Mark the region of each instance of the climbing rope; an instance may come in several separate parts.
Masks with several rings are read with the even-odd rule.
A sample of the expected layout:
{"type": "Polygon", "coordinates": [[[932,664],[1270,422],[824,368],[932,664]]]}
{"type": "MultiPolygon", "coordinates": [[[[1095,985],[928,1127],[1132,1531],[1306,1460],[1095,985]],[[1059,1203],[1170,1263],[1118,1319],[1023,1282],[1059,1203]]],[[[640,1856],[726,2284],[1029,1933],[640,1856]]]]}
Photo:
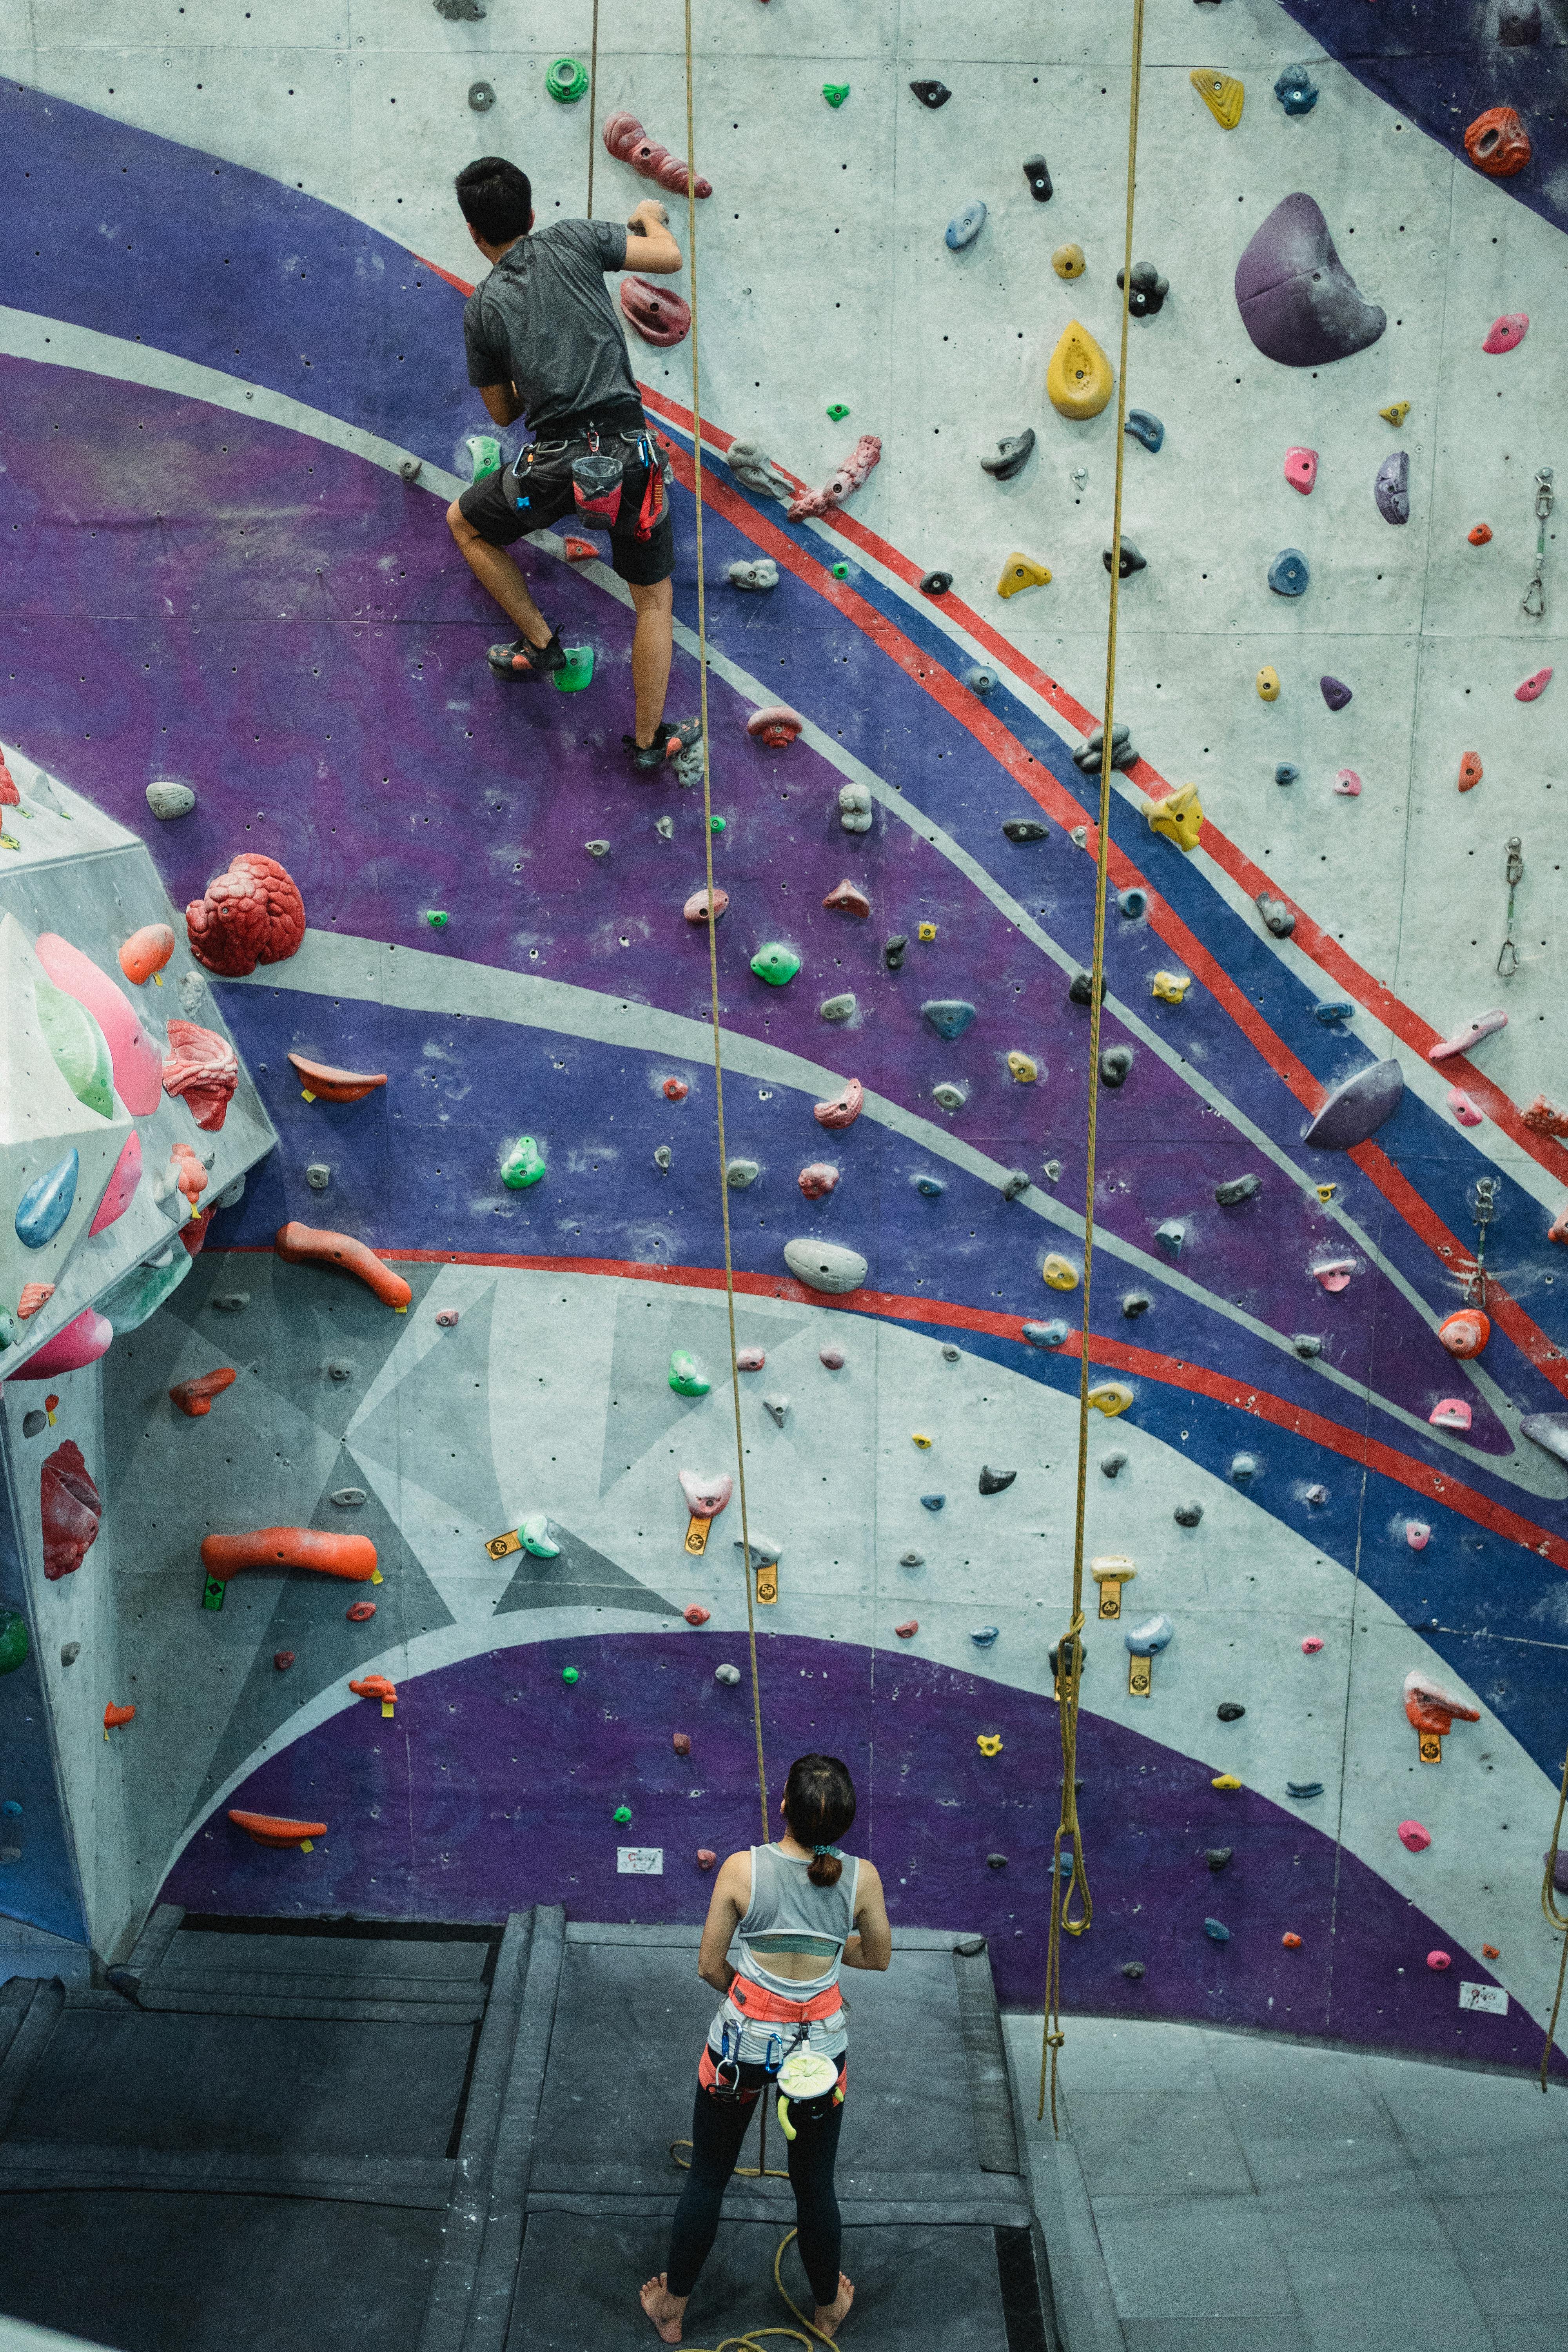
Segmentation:
{"type": "Polygon", "coordinates": [[[1092,1907],[1077,1810],[1076,1764],[1084,1621],[1083,1586],[1090,1373],[1090,1298],[1094,1233],[1100,1045],[1109,855],[1125,450],[1126,386],[1133,255],[1132,243],[1144,0],[1133,1],[1113,521],[1098,823],[1090,1008],[1077,1469],[1070,1626],[1058,1647],[1058,1690],[1062,1771],[1060,1815],[1054,1840],[1038,2118],[1044,2116],[1048,2084],[1053,2131],[1059,2129],[1057,2104],[1058,2055],[1064,2041],[1060,2018],[1061,1935],[1081,1936],[1092,1924],[1092,1907]],[[1063,1846],[1071,1848],[1071,1889],[1081,1909],[1071,1916],[1063,1892],[1063,1846]]]}
{"type": "Polygon", "coordinates": [[[1558,1807],[1544,1866],[1542,1892],[1542,1906],[1549,1925],[1563,1935],[1557,1984],[1540,2071],[1542,2091],[1547,2093],[1550,2057],[1555,2045],[1559,2015],[1563,1997],[1565,1978],[1568,1974],[1568,1917],[1555,1903],[1555,1878],[1564,1812],[1568,1805],[1568,1754],[1565,1757],[1558,1807]]]}
{"type": "Polygon", "coordinates": [[[596,79],[599,16],[599,0],[594,0],[592,21],[588,121],[589,131],[586,216],[591,222],[594,210],[594,181],[596,142],[596,79]]]}

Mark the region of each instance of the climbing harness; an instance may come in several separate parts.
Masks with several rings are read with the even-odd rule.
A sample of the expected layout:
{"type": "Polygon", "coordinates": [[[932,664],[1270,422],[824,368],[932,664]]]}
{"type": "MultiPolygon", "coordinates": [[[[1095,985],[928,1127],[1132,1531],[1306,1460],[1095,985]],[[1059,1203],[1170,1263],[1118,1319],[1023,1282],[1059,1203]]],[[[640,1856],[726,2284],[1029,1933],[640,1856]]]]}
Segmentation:
{"type": "Polygon", "coordinates": [[[1536,494],[1534,509],[1538,523],[1534,566],[1521,603],[1521,613],[1532,618],[1543,617],[1545,611],[1543,575],[1546,547],[1547,523],[1553,507],[1553,468],[1541,467],[1536,476],[1536,494]]]}
{"type": "Polygon", "coordinates": [[[1133,0],[1120,362],[1117,387],[1116,457],[1104,704],[1101,727],[1093,940],[1089,996],[1090,1024],[1076,1496],[1070,1622],[1058,1646],[1058,1719],[1062,1765],[1060,1815],[1054,1840],[1038,2116],[1043,2118],[1048,2085],[1053,2130],[1059,2129],[1057,2104],[1058,2057],[1064,2040],[1060,2017],[1061,1936],[1080,1936],[1091,1927],[1093,1909],[1077,1810],[1076,1746],[1083,1657],[1085,1538],[1090,1370],[1090,1301],[1096,1183],[1097,1125],[1114,737],[1116,669],[1126,435],[1126,386],[1133,265],[1133,231],[1144,0],[1133,0]],[[1063,1872],[1064,1846],[1074,1857],[1070,1878],[1063,1872]]]}
{"type": "Polygon", "coordinates": [[[1524,871],[1521,849],[1521,837],[1515,835],[1508,839],[1505,875],[1509,891],[1504,940],[1497,961],[1496,970],[1500,978],[1509,979],[1516,975],[1521,961],[1513,937],[1516,891],[1524,871]]]}
{"type": "Polygon", "coordinates": [[[1550,2058],[1556,2041],[1557,2027],[1568,1968],[1568,1917],[1556,1904],[1556,1874],[1565,1807],[1568,1807],[1568,1754],[1565,1757],[1558,1806],[1544,1865],[1542,1893],[1542,1906],[1548,1924],[1563,1937],[1557,1983],[1541,2064],[1540,2080],[1543,2095],[1547,2092],[1550,2058]]]}

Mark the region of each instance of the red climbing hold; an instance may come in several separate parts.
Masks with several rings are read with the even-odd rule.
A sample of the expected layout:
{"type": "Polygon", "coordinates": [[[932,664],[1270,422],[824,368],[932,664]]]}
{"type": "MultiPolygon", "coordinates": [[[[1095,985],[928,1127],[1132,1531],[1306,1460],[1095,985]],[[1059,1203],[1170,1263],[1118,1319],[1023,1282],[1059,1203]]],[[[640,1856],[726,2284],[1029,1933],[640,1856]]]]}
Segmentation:
{"type": "Polygon", "coordinates": [[[135,1706],[124,1706],[110,1702],[105,1706],[103,1719],[105,1731],[123,1726],[134,1718],[136,1712],[135,1706]]]}
{"type": "Polygon", "coordinates": [[[40,1505],[44,1570],[47,1580],[57,1581],[79,1570],[98,1535],[103,1503],[78,1444],[67,1439],[44,1462],[40,1475],[40,1505]]]}
{"type": "Polygon", "coordinates": [[[405,1307],[412,1297],[411,1285],[384,1264],[363,1242],[331,1229],[313,1229],[292,1220],[278,1229],[275,1238],[276,1254],[289,1264],[336,1265],[357,1276],[385,1304],[397,1308],[405,1307]]]}
{"type": "Polygon", "coordinates": [[[110,1181],[89,1226],[89,1234],[96,1234],[116,1222],[131,1204],[142,1173],[142,1159],[140,1134],[133,1129],[121,1150],[110,1181]]]}
{"type": "MultiPolygon", "coordinates": [[[[684,903],[683,913],[688,923],[695,927],[707,925],[709,920],[709,893],[704,889],[694,894],[684,903]]],[[[715,923],[722,918],[730,903],[728,894],[721,888],[715,888],[712,894],[712,915],[715,923]]],[[[669,1091],[672,1081],[666,1084],[666,1093],[669,1091]]],[[[687,1090],[682,1085],[681,1094],[687,1090]]]]}
{"type": "Polygon", "coordinates": [[[273,858],[255,852],[236,855],[226,872],[208,882],[204,898],[187,904],[187,933],[193,954],[207,968],[227,977],[246,977],[260,963],[271,964],[292,956],[302,943],[306,916],[299,889],[284,867],[273,858]]]}
{"type": "Polygon", "coordinates": [[[1472,527],[1468,535],[1469,543],[1475,546],[1480,546],[1489,542],[1493,535],[1490,526],[1482,522],[1472,527]]]}
{"type": "Polygon", "coordinates": [[[652,345],[667,347],[678,344],[690,332],[691,315],[689,303],[672,289],[657,288],[644,278],[634,276],[622,279],[619,289],[620,310],[640,339],[652,345]]]}
{"type": "Polygon", "coordinates": [[[1468,751],[1462,755],[1459,764],[1457,788],[1462,793],[1473,790],[1482,779],[1483,772],[1482,763],[1479,755],[1472,751],[1468,751]]]}
{"type": "Polygon", "coordinates": [[[871,907],[868,898],[852,880],[846,878],[823,898],[822,905],[826,909],[848,913],[864,919],[869,918],[871,907]]]}
{"type": "Polygon", "coordinates": [[[190,1256],[199,1255],[205,1242],[216,1206],[215,1202],[186,1222],[180,1229],[180,1238],[190,1256]]]}
{"type": "Polygon", "coordinates": [[[675,1753],[683,1756],[689,1756],[691,1745],[689,1735],[682,1732],[674,1732],[672,1736],[672,1744],[675,1753]]]}
{"type": "Polygon", "coordinates": [[[377,1554],[374,1543],[364,1536],[288,1526],[278,1526],[226,1535],[212,1534],[204,1538],[201,1547],[201,1561],[208,1580],[226,1583],[241,1570],[299,1568],[349,1580],[366,1582],[377,1573],[377,1554]]]}
{"type": "Polygon", "coordinates": [[[291,1050],[287,1057],[297,1072],[307,1093],[323,1100],[337,1103],[355,1103],[387,1084],[386,1074],[352,1071],[315,1061],[291,1050]]]}
{"type": "Polygon", "coordinates": [[[802,1169],[797,1179],[798,1186],[804,1196],[809,1199],[820,1199],[831,1193],[839,1182],[839,1170],[830,1163],[814,1162],[802,1169]]]}
{"type": "Polygon", "coordinates": [[[776,705],[762,708],[752,712],[747,719],[747,732],[771,748],[786,748],[798,737],[805,723],[801,715],[787,706],[776,705]]]}
{"type": "Polygon", "coordinates": [[[1568,1206],[1564,1206],[1555,1217],[1549,1228],[1548,1239],[1553,1243],[1568,1244],[1568,1206]]]}
{"type": "Polygon", "coordinates": [[[1523,1124],[1536,1133],[1553,1138],[1568,1137],[1568,1113],[1560,1109],[1542,1094],[1539,1093],[1523,1115],[1523,1124]]]}
{"type": "Polygon", "coordinates": [[[1404,1681],[1405,1708],[1408,1719],[1416,1731],[1446,1738],[1451,1731],[1454,1717],[1468,1722],[1479,1721],[1479,1709],[1427,1678],[1420,1668],[1413,1669],[1404,1681]]]}
{"type": "Polygon", "coordinates": [[[1465,1307],[1450,1315],[1439,1325],[1437,1335],[1442,1345],[1453,1356],[1459,1359],[1468,1359],[1480,1355],[1490,1337],[1490,1320],[1479,1308],[1465,1307]]]}
{"type": "Polygon", "coordinates": [[[864,1092],[861,1083],[851,1076],[839,1094],[814,1106],[814,1115],[819,1124],[831,1129],[847,1128],[858,1117],[863,1107],[864,1092]]]}
{"type": "Polygon", "coordinates": [[[672,1076],[667,1078],[662,1085],[662,1091],[666,1098],[671,1101],[679,1101],[685,1099],[689,1091],[689,1083],[678,1077],[672,1076]]]}
{"type": "Polygon", "coordinates": [[[268,1815],[238,1809],[228,1809],[227,1818],[259,1844],[275,1849],[301,1846],[308,1841],[327,1835],[327,1824],[321,1822],[309,1822],[268,1815]]]}
{"type": "Polygon", "coordinates": [[[1496,106],[1486,110],[1468,125],[1463,136],[1467,154],[1479,170],[1495,178],[1514,176],[1529,163],[1531,154],[1531,142],[1518,114],[1510,106],[1496,106]]]}
{"type": "Polygon", "coordinates": [[[568,535],[563,541],[563,552],[566,560],[575,562],[584,562],[597,559],[599,551],[593,543],[575,536],[568,535]]]}
{"type": "Polygon", "coordinates": [[[1547,667],[1525,678],[1514,690],[1514,698],[1523,702],[1532,702],[1542,695],[1553,674],[1552,667],[1547,667]]]}
{"type": "Polygon", "coordinates": [[[682,1612],[687,1622],[695,1627],[699,1627],[710,1622],[710,1612],[698,1604],[694,1603],[688,1606],[682,1612]]]}
{"type": "Polygon", "coordinates": [[[294,1664],[296,1657],[295,1652],[284,1649],[274,1653],[273,1662],[275,1669],[279,1672],[285,1672],[294,1664]]]}
{"type": "Polygon", "coordinates": [[[668,192],[683,195],[692,192],[700,199],[711,195],[711,184],[703,176],[691,181],[689,165],[647,134],[639,121],[630,111],[623,110],[609,114],[603,128],[603,141],[607,151],[668,192]]]}
{"type": "Polygon", "coordinates": [[[881,439],[873,436],[861,436],[848,459],[832,475],[821,490],[805,490],[791,501],[787,509],[789,519],[798,520],[826,514],[838,505],[844,498],[862,486],[879,462],[881,455],[881,439]]]}
{"type": "Polygon", "coordinates": [[[910,1639],[919,1633],[919,1620],[910,1620],[896,1626],[894,1630],[900,1639],[910,1639]]]}
{"type": "Polygon", "coordinates": [[[170,1399],[181,1412],[190,1417],[204,1417],[210,1414],[214,1399],[234,1384],[237,1375],[234,1369],[224,1367],[178,1383],[169,1390],[170,1399]]]}
{"type": "Polygon", "coordinates": [[[237,1083],[238,1063],[233,1048],[222,1034],[192,1023],[173,1018],[168,1024],[170,1057],[163,1066],[163,1089],[165,1094],[185,1101],[196,1126],[205,1132],[220,1131],[237,1083]]]}
{"type": "Polygon", "coordinates": [[[1485,337],[1481,347],[1484,352],[1493,355],[1507,353],[1517,348],[1527,333],[1530,322],[1528,313],[1503,314],[1495,320],[1485,337]]]}
{"type": "Polygon", "coordinates": [[[368,1622],[376,1612],[376,1604],[372,1601],[362,1600],[352,1603],[345,1612],[347,1621],[357,1624],[368,1622]]]}

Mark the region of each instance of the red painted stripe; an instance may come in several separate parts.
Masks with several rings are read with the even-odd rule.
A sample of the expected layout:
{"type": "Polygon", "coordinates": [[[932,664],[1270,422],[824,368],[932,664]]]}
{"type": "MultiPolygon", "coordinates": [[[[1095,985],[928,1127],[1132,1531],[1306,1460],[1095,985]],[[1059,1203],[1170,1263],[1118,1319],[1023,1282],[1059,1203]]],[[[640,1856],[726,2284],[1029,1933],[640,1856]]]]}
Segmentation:
{"type": "MultiPolygon", "coordinates": [[[[1091,1336],[1091,1361],[1214,1400],[1319,1444],[1353,1463],[1368,1466],[1420,1495],[1568,1570],[1568,1542],[1437,1469],[1384,1444],[1222,1373],[1109,1338],[1091,1336]]],[[[1020,1318],[947,1302],[866,1290],[829,1298],[788,1278],[738,1271],[732,1279],[736,1294],[776,1298],[816,1309],[970,1330],[1016,1341],[1025,1350],[1020,1318]]],[[[552,1274],[586,1275],[721,1292],[726,1285],[722,1268],[651,1265],[595,1258],[393,1248],[376,1251],[385,1262],[468,1265],[552,1274]]],[[[1080,1356],[1080,1334],[1072,1333],[1058,1355],[1075,1360],[1080,1356]]],[[[229,1254],[271,1254],[265,1244],[252,1244],[229,1254]]]]}

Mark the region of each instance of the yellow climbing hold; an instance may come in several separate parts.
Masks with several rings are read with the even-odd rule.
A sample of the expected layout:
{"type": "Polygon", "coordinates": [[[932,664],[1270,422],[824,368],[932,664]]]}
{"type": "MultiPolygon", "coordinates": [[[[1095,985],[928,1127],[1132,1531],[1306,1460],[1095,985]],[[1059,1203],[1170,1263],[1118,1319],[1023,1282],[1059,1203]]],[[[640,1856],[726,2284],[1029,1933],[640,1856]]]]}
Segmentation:
{"type": "Polygon", "coordinates": [[[1190,81],[1221,127],[1228,130],[1236,128],[1242,116],[1246,89],[1240,79],[1212,68],[1194,68],[1190,75],[1190,81]]]}
{"type": "Polygon", "coordinates": [[[1115,1417],[1127,1410],[1133,1401],[1133,1391],[1126,1382],[1112,1381],[1099,1384],[1089,1391],[1087,1403],[1109,1418],[1115,1417]]]}
{"type": "Polygon", "coordinates": [[[1379,409],[1379,415],[1395,428],[1402,426],[1410,410],[1411,404],[1410,401],[1397,401],[1379,409]]]}
{"type": "Polygon", "coordinates": [[[1002,1736],[998,1734],[978,1734],[976,1738],[976,1743],[984,1755],[989,1758],[994,1758],[1001,1752],[1003,1745],[1002,1736]]]}
{"type": "Polygon", "coordinates": [[[1068,243],[1057,248],[1052,256],[1052,266],[1058,275],[1064,279],[1074,279],[1083,275],[1087,267],[1086,258],[1081,247],[1075,243],[1068,243]]]}
{"type": "Polygon", "coordinates": [[[1325,1205],[1331,1201],[1338,1189],[1335,1182],[1319,1183],[1315,1188],[1318,1199],[1325,1205]]]}
{"type": "Polygon", "coordinates": [[[917,1432],[911,1433],[911,1441],[916,1447],[921,1450],[930,1450],[933,1441],[923,1433],[917,1432]]]}
{"type": "Polygon", "coordinates": [[[1068,323],[1052,354],[1047,371],[1047,392],[1053,406],[1065,416],[1081,421],[1098,415],[1108,405],[1113,388],[1113,374],[1109,359],[1082,324],[1075,320],[1068,323]]]}
{"type": "Polygon", "coordinates": [[[1047,584],[1052,577],[1049,568],[1018,551],[1013,551],[1006,560],[997,584],[997,593],[1006,599],[1028,586],[1047,584]]]}
{"type": "Polygon", "coordinates": [[[1018,1050],[1007,1054],[1007,1066],[1014,1081],[1022,1084],[1028,1084],[1037,1081],[1038,1076],[1038,1066],[1033,1058],[1018,1050]]]}
{"type": "Polygon", "coordinates": [[[1171,839],[1184,852],[1189,852],[1198,845],[1204,814],[1196,785],[1189,783],[1178,786],[1160,801],[1151,803],[1146,812],[1147,821],[1152,830],[1171,839]]]}
{"type": "Polygon", "coordinates": [[[1191,975],[1178,975],[1162,969],[1153,974],[1151,984],[1152,993],[1157,999],[1176,1005],[1182,1004],[1191,982],[1191,975]]]}
{"type": "Polygon", "coordinates": [[[1041,1270],[1046,1284],[1055,1289],[1066,1291],[1076,1287],[1079,1279],[1078,1270],[1068,1259],[1054,1251],[1044,1259],[1041,1270]]]}
{"type": "Polygon", "coordinates": [[[921,941],[928,943],[937,938],[938,927],[934,922],[922,921],[918,924],[918,937],[921,941]]]}
{"type": "Polygon", "coordinates": [[[1212,1780],[1211,1786],[1217,1790],[1231,1792],[1238,1791],[1243,1786],[1241,1780],[1234,1774],[1223,1774],[1212,1780]]]}
{"type": "Polygon", "coordinates": [[[1270,703],[1278,699],[1280,692],[1280,683],[1277,670],[1271,666],[1265,666],[1257,672],[1256,684],[1258,698],[1270,703]]]}

